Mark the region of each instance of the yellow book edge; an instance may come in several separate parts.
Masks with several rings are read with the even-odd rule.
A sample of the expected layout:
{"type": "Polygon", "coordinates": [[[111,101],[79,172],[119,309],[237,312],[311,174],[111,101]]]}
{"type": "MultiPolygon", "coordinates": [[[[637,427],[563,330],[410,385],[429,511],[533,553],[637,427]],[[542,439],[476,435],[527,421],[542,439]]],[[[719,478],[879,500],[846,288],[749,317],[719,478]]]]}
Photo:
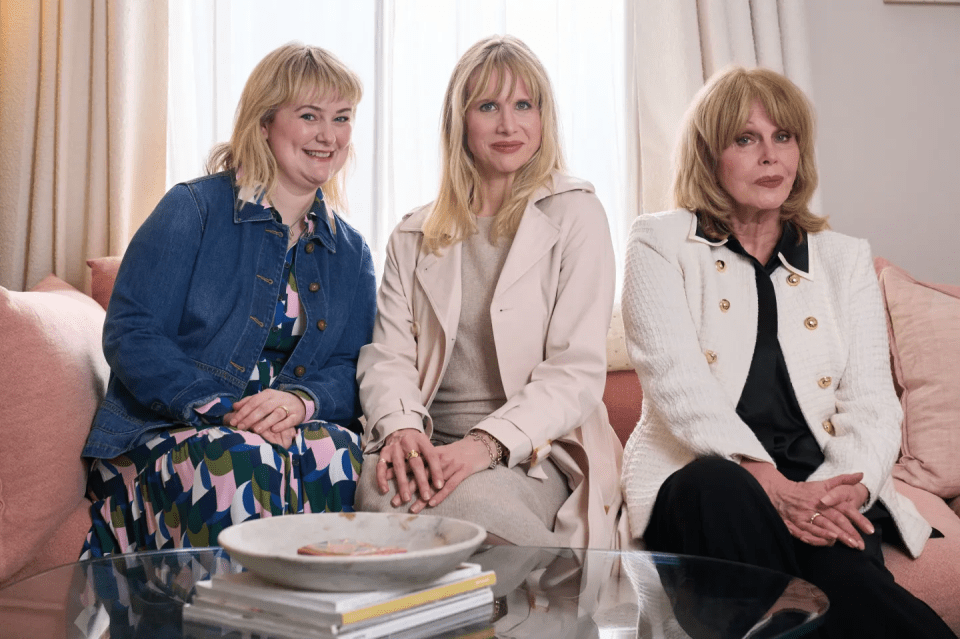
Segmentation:
{"type": "Polygon", "coordinates": [[[427,603],[451,597],[487,586],[493,586],[496,582],[496,576],[494,572],[484,573],[463,581],[439,586],[426,590],[412,593],[390,601],[343,613],[342,620],[343,625],[354,623],[386,614],[409,609],[427,603]]]}

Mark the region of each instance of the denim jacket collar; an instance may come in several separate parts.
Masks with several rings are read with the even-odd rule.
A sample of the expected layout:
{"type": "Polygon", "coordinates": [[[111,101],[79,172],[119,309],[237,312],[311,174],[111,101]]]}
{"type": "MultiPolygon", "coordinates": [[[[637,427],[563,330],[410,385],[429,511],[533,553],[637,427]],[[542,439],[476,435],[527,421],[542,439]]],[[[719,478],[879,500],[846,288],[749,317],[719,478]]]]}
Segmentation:
{"type": "MultiPolygon", "coordinates": [[[[234,211],[234,222],[238,223],[268,221],[273,219],[272,204],[266,199],[263,191],[257,196],[257,189],[249,187],[240,188],[235,182],[236,201],[234,211]]],[[[308,241],[316,239],[332,253],[336,254],[336,232],[332,225],[336,223],[336,215],[329,216],[321,188],[317,190],[313,204],[307,214],[314,222],[313,231],[304,234],[303,238],[308,241]]]]}

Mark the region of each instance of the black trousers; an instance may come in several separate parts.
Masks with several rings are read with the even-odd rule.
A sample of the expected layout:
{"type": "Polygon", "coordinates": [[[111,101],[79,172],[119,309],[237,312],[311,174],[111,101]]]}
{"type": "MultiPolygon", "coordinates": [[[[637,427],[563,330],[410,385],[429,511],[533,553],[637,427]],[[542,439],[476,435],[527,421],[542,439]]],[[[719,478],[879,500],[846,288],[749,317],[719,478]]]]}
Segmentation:
{"type": "Polygon", "coordinates": [[[812,636],[828,638],[887,637],[901,639],[916,637],[957,639],[952,631],[929,606],[895,583],[893,576],[884,566],[881,545],[883,539],[899,541],[899,536],[886,509],[877,505],[865,514],[876,527],[873,535],[862,534],[866,550],[859,551],[838,543],[831,547],[814,547],[792,537],[758,481],[738,464],[721,458],[702,458],[689,464],[669,477],[660,488],[644,538],[649,550],[724,559],[769,568],[801,578],[819,587],[830,599],[830,608],[821,627],[812,636]]]}

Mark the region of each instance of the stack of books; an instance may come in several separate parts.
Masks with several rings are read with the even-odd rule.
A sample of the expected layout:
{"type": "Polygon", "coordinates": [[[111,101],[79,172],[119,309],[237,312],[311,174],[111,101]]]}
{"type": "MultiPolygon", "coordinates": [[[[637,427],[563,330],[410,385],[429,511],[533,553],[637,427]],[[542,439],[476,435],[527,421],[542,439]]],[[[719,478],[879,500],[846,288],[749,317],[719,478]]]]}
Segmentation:
{"type": "Polygon", "coordinates": [[[373,639],[383,637],[433,637],[460,629],[467,631],[466,635],[454,632],[446,636],[493,637],[493,585],[497,579],[493,571],[483,571],[479,564],[466,563],[433,582],[409,589],[371,592],[334,593],[299,590],[271,583],[249,572],[220,575],[197,583],[194,598],[183,609],[184,624],[195,624],[240,630],[277,639],[325,638],[348,639],[373,639]]]}

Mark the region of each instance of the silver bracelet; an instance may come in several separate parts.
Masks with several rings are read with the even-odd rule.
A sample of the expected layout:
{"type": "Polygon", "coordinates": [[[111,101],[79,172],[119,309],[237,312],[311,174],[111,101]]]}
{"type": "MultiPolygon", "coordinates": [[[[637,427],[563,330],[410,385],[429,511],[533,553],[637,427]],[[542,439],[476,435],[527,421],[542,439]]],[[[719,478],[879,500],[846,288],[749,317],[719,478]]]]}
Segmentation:
{"type": "Polygon", "coordinates": [[[484,431],[469,431],[472,438],[483,443],[491,460],[490,465],[486,468],[491,469],[496,468],[503,455],[503,449],[500,442],[484,431]]]}

